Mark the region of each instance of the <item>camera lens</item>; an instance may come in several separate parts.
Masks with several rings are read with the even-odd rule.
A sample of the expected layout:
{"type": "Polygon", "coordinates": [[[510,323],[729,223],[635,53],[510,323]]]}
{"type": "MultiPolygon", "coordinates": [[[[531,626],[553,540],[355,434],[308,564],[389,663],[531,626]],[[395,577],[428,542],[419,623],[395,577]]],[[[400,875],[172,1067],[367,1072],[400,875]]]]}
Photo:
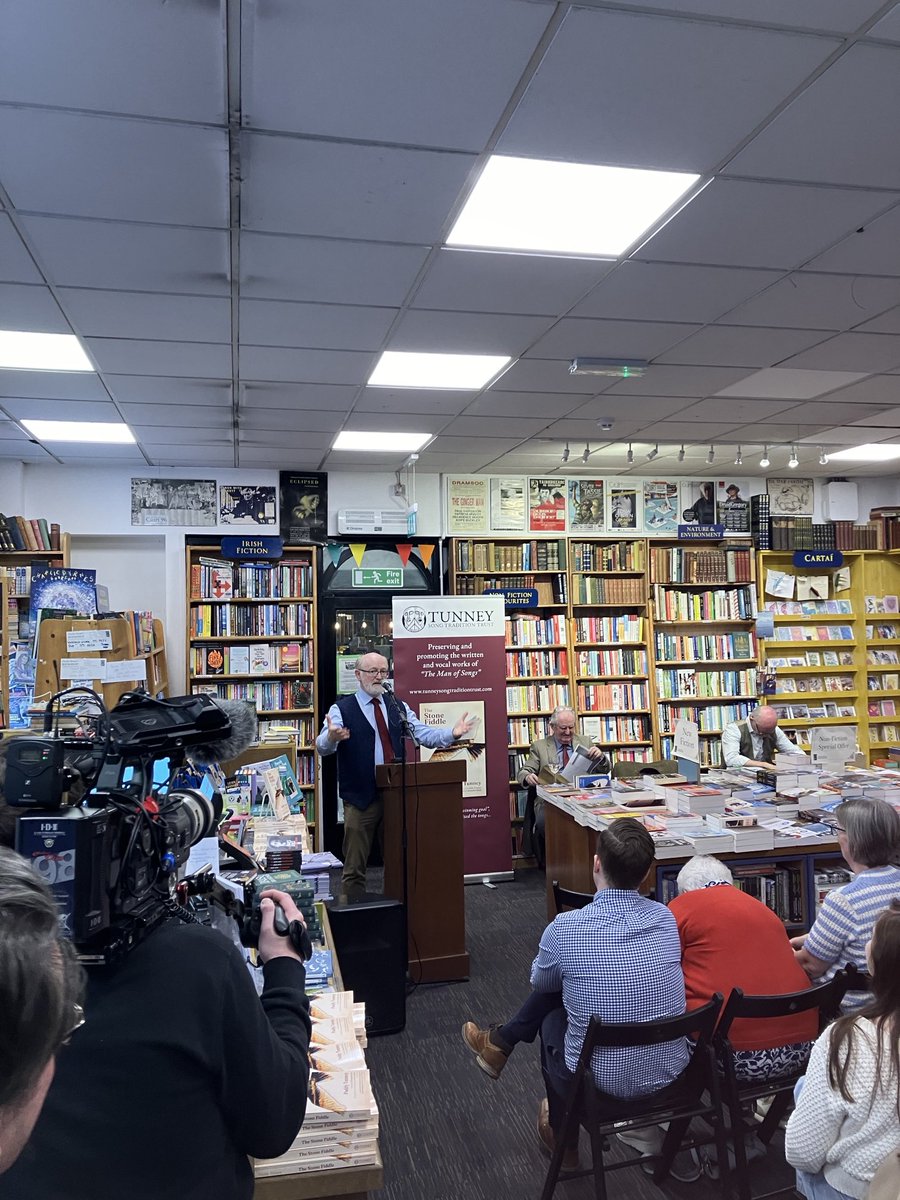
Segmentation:
{"type": "Polygon", "coordinates": [[[187,849],[203,838],[211,836],[215,833],[222,811],[222,801],[217,792],[210,798],[195,789],[179,789],[170,792],[166,806],[165,815],[167,824],[174,834],[178,849],[187,849]]]}

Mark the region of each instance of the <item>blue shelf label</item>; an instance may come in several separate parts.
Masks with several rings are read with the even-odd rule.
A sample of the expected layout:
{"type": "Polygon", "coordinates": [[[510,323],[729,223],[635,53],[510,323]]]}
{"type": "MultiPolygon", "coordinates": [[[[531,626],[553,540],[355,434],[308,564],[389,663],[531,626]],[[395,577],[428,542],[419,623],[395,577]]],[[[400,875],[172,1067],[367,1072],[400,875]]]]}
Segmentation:
{"type": "Polygon", "coordinates": [[[221,539],[221,553],[223,557],[230,559],[274,560],[283,557],[283,541],[282,537],[266,536],[250,536],[226,536],[221,539]]]}
{"type": "Polygon", "coordinates": [[[844,559],[843,552],[836,550],[817,551],[803,550],[793,551],[793,565],[796,567],[825,569],[843,566],[844,559]]]}
{"type": "Polygon", "coordinates": [[[724,538],[725,530],[723,524],[691,524],[678,526],[677,535],[679,541],[701,541],[720,540],[724,538]]]}
{"type": "Polygon", "coordinates": [[[534,608],[538,606],[538,593],[536,588],[505,588],[501,589],[485,589],[483,595],[503,595],[506,608],[534,608]]]}

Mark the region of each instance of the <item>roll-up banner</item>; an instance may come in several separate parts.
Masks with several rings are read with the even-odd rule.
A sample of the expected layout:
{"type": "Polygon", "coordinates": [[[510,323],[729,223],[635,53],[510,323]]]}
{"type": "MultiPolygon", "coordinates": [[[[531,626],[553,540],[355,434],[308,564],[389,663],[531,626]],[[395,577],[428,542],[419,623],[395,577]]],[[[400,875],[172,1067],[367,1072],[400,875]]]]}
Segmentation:
{"type": "Polygon", "coordinates": [[[463,785],[464,875],[480,877],[507,874],[512,870],[509,799],[504,602],[501,596],[421,597],[393,598],[394,671],[398,693],[417,713],[425,725],[454,725],[465,713],[476,720],[467,739],[446,751],[420,750],[424,761],[435,753],[467,762],[467,778],[463,785]]]}

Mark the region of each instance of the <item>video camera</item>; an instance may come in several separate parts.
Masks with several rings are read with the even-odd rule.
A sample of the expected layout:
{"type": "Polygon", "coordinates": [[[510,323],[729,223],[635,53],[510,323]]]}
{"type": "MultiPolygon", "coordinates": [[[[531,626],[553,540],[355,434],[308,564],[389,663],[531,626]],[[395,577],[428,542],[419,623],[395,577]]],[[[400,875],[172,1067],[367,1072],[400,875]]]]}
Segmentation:
{"type": "MultiPolygon", "coordinates": [[[[43,736],[13,738],[8,744],[5,795],[8,805],[22,810],[16,822],[16,850],[31,861],[52,891],[61,911],[64,932],[73,940],[84,963],[107,963],[136,944],[170,914],[185,915],[173,900],[176,873],[197,841],[215,835],[222,811],[222,797],[210,787],[193,787],[194,775],[184,772],[188,747],[193,763],[212,764],[238,755],[255,740],[257,723],[253,706],[242,701],[221,700],[200,694],[159,701],[142,692],[128,692],[110,712],[92,689],[72,687],[52,697],[45,712],[43,736]],[[92,737],[61,736],[54,728],[53,707],[64,695],[81,692],[94,697],[98,711],[92,737]],[[76,799],[75,786],[83,781],[89,790],[76,799]]],[[[228,906],[239,922],[250,928],[252,913],[239,904],[228,906]]]]}

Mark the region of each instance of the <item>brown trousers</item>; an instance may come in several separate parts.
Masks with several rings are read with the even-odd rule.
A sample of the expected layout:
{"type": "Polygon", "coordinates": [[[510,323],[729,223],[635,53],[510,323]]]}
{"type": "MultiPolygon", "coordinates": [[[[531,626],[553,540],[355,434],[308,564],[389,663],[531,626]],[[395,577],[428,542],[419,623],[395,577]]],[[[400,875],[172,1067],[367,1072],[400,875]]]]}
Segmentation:
{"type": "Polygon", "coordinates": [[[379,849],[383,857],[383,800],[379,798],[363,811],[353,805],[345,804],[344,811],[343,869],[342,882],[344,892],[348,895],[358,894],[365,891],[366,879],[366,869],[373,840],[377,838],[379,849]]]}

